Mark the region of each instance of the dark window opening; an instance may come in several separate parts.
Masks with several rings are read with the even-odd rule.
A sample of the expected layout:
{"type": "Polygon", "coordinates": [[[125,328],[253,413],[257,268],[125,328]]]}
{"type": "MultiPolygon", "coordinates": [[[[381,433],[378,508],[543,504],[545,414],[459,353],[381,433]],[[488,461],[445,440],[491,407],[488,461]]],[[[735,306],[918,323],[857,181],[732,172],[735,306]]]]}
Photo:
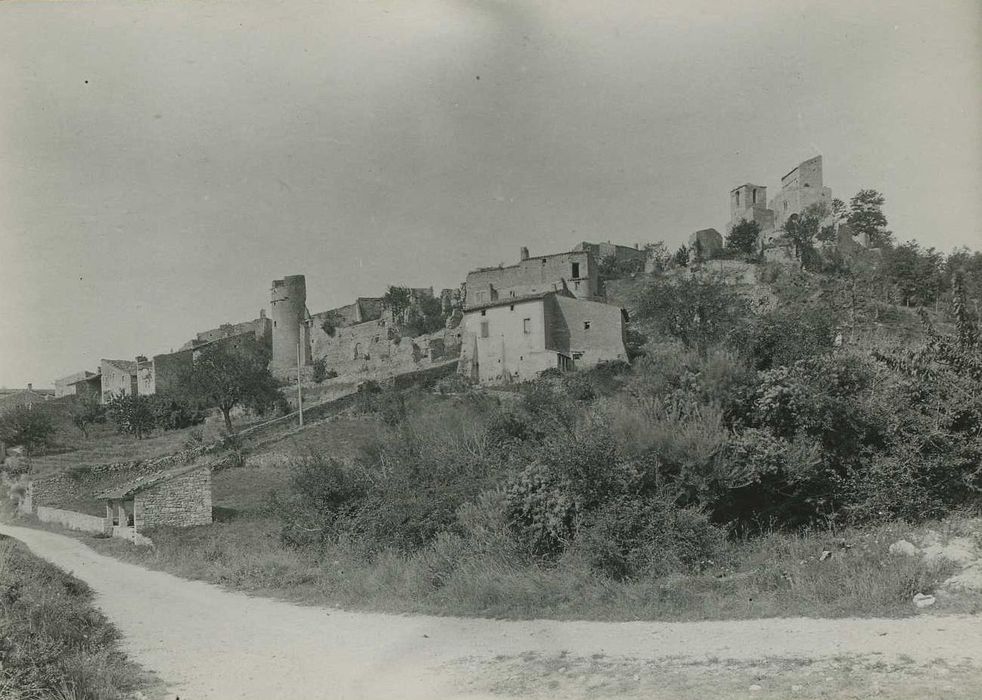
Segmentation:
{"type": "Polygon", "coordinates": [[[572,263],[572,278],[580,278],[580,263],[572,263]]]}
{"type": "Polygon", "coordinates": [[[481,332],[481,338],[489,338],[489,321],[483,321],[480,328],[481,332]]]}
{"type": "Polygon", "coordinates": [[[757,202],[757,191],[755,188],[752,192],[752,201],[755,205],[757,202]]]}
{"type": "Polygon", "coordinates": [[[735,194],[735,199],[737,207],[738,206],[740,205],[740,193],[738,190],[735,194]]]}
{"type": "Polygon", "coordinates": [[[523,331],[526,336],[531,334],[531,318],[527,318],[523,320],[523,331]]]}
{"type": "Polygon", "coordinates": [[[591,327],[591,321],[588,320],[583,322],[583,326],[584,330],[589,330],[591,327]]]}

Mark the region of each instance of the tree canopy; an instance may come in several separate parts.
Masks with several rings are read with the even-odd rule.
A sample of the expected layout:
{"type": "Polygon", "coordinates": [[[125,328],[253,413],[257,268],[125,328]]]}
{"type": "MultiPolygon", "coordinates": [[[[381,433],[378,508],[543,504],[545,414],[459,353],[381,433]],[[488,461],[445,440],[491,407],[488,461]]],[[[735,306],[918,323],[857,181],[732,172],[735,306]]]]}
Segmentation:
{"type": "Polygon", "coordinates": [[[183,381],[183,390],[186,395],[206,405],[217,407],[222,413],[227,430],[232,430],[231,411],[239,405],[261,414],[274,407],[282,398],[276,381],[267,369],[268,357],[258,348],[230,349],[218,342],[201,350],[183,381]]]}

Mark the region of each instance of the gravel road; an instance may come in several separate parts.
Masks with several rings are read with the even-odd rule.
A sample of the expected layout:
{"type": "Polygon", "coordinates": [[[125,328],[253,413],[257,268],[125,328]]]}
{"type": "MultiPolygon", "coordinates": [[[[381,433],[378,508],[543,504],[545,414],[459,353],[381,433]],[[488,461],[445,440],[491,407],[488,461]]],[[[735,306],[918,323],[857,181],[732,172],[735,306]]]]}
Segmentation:
{"type": "MultiPolygon", "coordinates": [[[[536,660],[524,673],[566,673],[549,659],[604,659],[615,673],[619,664],[670,663],[694,668],[723,658],[733,669],[754,669],[772,659],[798,659],[797,666],[851,657],[875,659],[879,667],[899,664],[917,668],[947,664],[961,685],[978,683],[982,666],[982,619],[970,616],[937,617],[926,615],[900,620],[866,619],[779,619],[690,623],[513,621],[389,615],[300,606],[223,590],[209,584],[186,580],[99,555],[79,540],[45,531],[0,524],[0,532],[23,541],[33,552],[87,582],[97,592],[97,604],[125,635],[124,648],[138,663],[155,672],[181,700],[228,700],[240,698],[394,698],[495,697],[532,694],[539,696],[577,696],[578,690],[568,684],[500,684],[488,673],[500,667],[519,674],[508,660],[536,660]]],[[[616,685],[617,697],[653,697],[638,674],[632,676],[638,684],[616,685]]],[[[738,676],[734,686],[720,687],[716,696],[741,697],[733,688],[748,688],[738,676]]],[[[603,696],[604,678],[591,678],[599,687],[581,688],[583,696],[603,696]]],[[[747,693],[767,690],[755,684],[747,693]]]]}

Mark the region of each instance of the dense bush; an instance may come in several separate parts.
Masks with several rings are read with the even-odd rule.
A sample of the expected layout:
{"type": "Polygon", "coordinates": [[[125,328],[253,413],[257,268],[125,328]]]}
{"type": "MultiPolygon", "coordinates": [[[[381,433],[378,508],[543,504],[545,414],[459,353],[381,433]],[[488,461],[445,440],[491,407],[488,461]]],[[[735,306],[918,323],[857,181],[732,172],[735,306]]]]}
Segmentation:
{"type": "Polygon", "coordinates": [[[34,407],[22,406],[17,406],[0,414],[0,441],[12,446],[19,445],[24,447],[28,454],[35,453],[50,445],[56,430],[53,420],[47,413],[34,407]]]}
{"type": "Polygon", "coordinates": [[[206,413],[182,400],[161,395],[128,395],[120,393],[111,397],[105,406],[106,414],[120,433],[132,434],[141,439],[157,429],[166,431],[183,429],[204,423],[206,413]]]}

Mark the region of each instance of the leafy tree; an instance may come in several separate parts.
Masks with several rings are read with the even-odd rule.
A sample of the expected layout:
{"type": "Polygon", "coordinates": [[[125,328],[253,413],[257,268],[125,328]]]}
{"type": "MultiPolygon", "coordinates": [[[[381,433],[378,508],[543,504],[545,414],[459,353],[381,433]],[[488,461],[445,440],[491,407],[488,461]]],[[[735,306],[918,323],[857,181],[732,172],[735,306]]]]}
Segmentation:
{"type": "Polygon", "coordinates": [[[703,357],[710,346],[721,341],[741,326],[748,314],[747,301],[719,278],[711,276],[683,279],[679,281],[653,280],[641,291],[636,300],[637,316],[641,319],[653,322],[659,331],[681,341],[686,347],[696,349],[703,357]]]}
{"type": "Polygon", "coordinates": [[[755,221],[749,221],[742,219],[730,232],[727,238],[726,245],[730,250],[747,256],[752,256],[757,253],[759,236],[760,236],[760,225],[755,221]]]}
{"type": "Polygon", "coordinates": [[[884,196],[874,189],[863,189],[853,196],[850,201],[847,222],[858,235],[866,234],[870,247],[888,247],[892,242],[892,233],[886,229],[887,219],[882,210],[885,200],[884,196]]]}
{"type": "Polygon", "coordinates": [[[126,395],[121,392],[110,397],[106,405],[107,413],[119,432],[136,435],[138,439],[142,439],[153,431],[156,423],[151,398],[147,396],[135,395],[126,395]]]}
{"type": "Polygon", "coordinates": [[[785,236],[793,245],[796,259],[800,260],[804,268],[814,248],[814,241],[820,233],[823,210],[817,205],[812,205],[804,210],[800,215],[793,215],[785,222],[783,229],[785,236]]]}
{"type": "Polygon", "coordinates": [[[901,245],[890,248],[884,252],[881,272],[895,287],[899,295],[899,302],[905,306],[929,304],[934,302],[939,296],[943,282],[942,274],[943,256],[932,248],[923,249],[913,240],[901,245]]]}
{"type": "Polygon", "coordinates": [[[71,418],[74,425],[82,432],[85,437],[88,437],[87,429],[90,425],[98,423],[104,423],[106,420],[106,407],[96,399],[91,397],[81,397],[71,410],[71,418]]]}
{"type": "Polygon", "coordinates": [[[683,245],[674,253],[673,260],[679,267],[687,267],[690,261],[690,253],[688,248],[683,245]]]}
{"type": "Polygon", "coordinates": [[[672,259],[672,254],[662,240],[652,243],[648,243],[644,247],[647,259],[652,261],[652,265],[655,271],[662,272],[667,268],[672,259]]]}
{"type": "Polygon", "coordinates": [[[208,406],[215,406],[221,411],[227,431],[232,429],[231,412],[236,406],[242,406],[261,414],[278,405],[282,397],[278,389],[278,384],[268,370],[266,354],[257,348],[251,349],[230,350],[221,344],[214,344],[203,349],[194,362],[192,369],[183,379],[182,388],[185,395],[208,406]]]}
{"type": "Polygon", "coordinates": [[[383,296],[383,305],[392,311],[393,316],[397,316],[403,311],[410,307],[412,300],[412,293],[410,289],[406,287],[390,286],[383,296]]]}
{"type": "Polygon", "coordinates": [[[846,204],[841,199],[833,198],[831,205],[831,210],[830,212],[833,218],[836,223],[844,223],[847,221],[849,212],[846,204]]]}
{"type": "Polygon", "coordinates": [[[45,412],[29,406],[17,406],[0,415],[0,440],[10,445],[22,445],[29,454],[33,454],[38,450],[51,444],[51,439],[55,432],[55,426],[50,416],[45,412]]]}

